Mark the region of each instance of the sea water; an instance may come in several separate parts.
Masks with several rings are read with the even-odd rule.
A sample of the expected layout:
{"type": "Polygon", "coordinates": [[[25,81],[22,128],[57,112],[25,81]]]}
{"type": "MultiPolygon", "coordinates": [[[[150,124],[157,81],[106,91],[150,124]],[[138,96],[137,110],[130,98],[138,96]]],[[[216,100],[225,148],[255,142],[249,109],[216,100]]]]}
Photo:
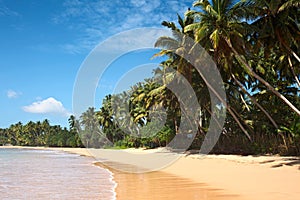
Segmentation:
{"type": "Polygon", "coordinates": [[[112,178],[112,173],[103,168],[92,165],[93,159],[91,158],[85,157],[74,154],[70,154],[58,151],[46,150],[16,149],[0,149],[0,200],[7,199],[7,200],[20,199],[70,199],[74,200],[85,199],[93,199],[110,200],[116,198],[115,191],[116,184],[112,178]]]}

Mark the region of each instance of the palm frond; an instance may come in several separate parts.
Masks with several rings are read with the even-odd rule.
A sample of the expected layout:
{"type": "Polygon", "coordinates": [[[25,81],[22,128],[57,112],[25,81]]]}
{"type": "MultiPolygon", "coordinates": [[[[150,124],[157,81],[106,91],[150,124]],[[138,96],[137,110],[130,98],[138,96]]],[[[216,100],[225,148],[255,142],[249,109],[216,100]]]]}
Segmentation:
{"type": "Polygon", "coordinates": [[[238,20],[244,19],[249,20],[254,20],[257,18],[257,14],[254,12],[256,8],[255,3],[252,1],[254,0],[242,0],[235,4],[229,12],[230,18],[238,20]]]}
{"type": "Polygon", "coordinates": [[[170,55],[174,53],[174,51],[172,50],[164,50],[166,49],[162,50],[159,52],[153,55],[151,59],[153,59],[153,58],[162,56],[166,55],[170,55]]]}
{"type": "Polygon", "coordinates": [[[172,30],[179,31],[180,31],[176,26],[174,22],[170,22],[164,21],[163,20],[162,25],[172,29],[172,30]]]}
{"type": "Polygon", "coordinates": [[[292,7],[300,8],[300,1],[298,0],[290,0],[281,5],[279,9],[278,8],[278,12],[281,12],[292,7]]]}
{"type": "Polygon", "coordinates": [[[217,29],[210,35],[210,39],[213,45],[213,48],[216,49],[218,48],[219,42],[219,38],[218,29],[217,29]]]}
{"type": "Polygon", "coordinates": [[[167,36],[163,36],[159,38],[158,39],[155,43],[154,46],[156,47],[160,47],[166,49],[173,50],[178,48],[179,46],[178,41],[177,41],[173,38],[167,36]]]}
{"type": "Polygon", "coordinates": [[[208,5],[210,4],[208,0],[199,0],[193,4],[193,7],[197,7],[204,8],[208,5]]]}
{"type": "Polygon", "coordinates": [[[185,33],[190,31],[194,31],[195,37],[195,41],[198,42],[200,41],[207,36],[208,30],[208,26],[206,24],[200,23],[195,23],[193,24],[187,25],[184,30],[185,33]]]}
{"type": "Polygon", "coordinates": [[[166,86],[164,85],[161,86],[153,90],[148,93],[148,96],[154,96],[161,95],[164,91],[166,88],[166,86]]]}
{"type": "Polygon", "coordinates": [[[218,17],[218,13],[214,8],[212,5],[207,5],[204,10],[206,11],[204,12],[206,12],[211,16],[217,18],[218,17]]]}
{"type": "Polygon", "coordinates": [[[184,29],[184,31],[185,33],[191,31],[196,30],[200,28],[201,28],[202,25],[199,23],[195,23],[193,24],[187,25],[184,29]]]}
{"type": "Polygon", "coordinates": [[[177,42],[178,40],[178,43],[181,43],[179,42],[183,40],[183,36],[184,34],[180,32],[173,30],[172,31],[172,35],[177,42]]]}
{"type": "Polygon", "coordinates": [[[183,29],[185,25],[183,20],[179,14],[177,12],[178,22],[182,29],[183,29]]]}

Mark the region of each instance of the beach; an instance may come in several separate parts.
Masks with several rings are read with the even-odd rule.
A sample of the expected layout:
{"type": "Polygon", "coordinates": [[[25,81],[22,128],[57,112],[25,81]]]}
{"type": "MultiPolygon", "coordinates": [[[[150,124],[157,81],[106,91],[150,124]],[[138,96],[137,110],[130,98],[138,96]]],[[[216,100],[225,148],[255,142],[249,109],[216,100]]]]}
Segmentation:
{"type": "MultiPolygon", "coordinates": [[[[202,189],[205,188],[211,191],[212,199],[216,198],[229,199],[243,199],[248,200],[255,199],[278,200],[276,199],[295,200],[300,199],[300,158],[294,157],[266,156],[249,156],[227,155],[212,155],[202,156],[198,154],[191,154],[182,156],[172,164],[162,169],[157,174],[146,173],[144,179],[152,177],[165,177],[159,173],[163,173],[188,180],[195,184],[200,184],[202,189]]],[[[79,151],[74,149],[64,149],[67,151],[88,155],[88,152],[84,150],[79,151]]],[[[127,185],[121,181],[127,179],[118,174],[115,181],[120,181],[119,186],[127,185]]],[[[126,174],[132,179],[137,179],[142,175],[138,174],[126,174]]],[[[138,149],[130,149],[129,151],[136,153],[143,151],[138,149]]],[[[180,190],[174,192],[181,193],[180,190]]],[[[153,184],[157,184],[154,180],[153,184]]],[[[147,152],[149,150],[143,150],[147,152]]],[[[202,197],[198,199],[204,199],[202,197]]]]}
{"type": "Polygon", "coordinates": [[[265,157],[266,156],[256,157],[248,156],[246,157],[225,155],[227,156],[218,156],[210,155],[204,158],[199,158],[199,156],[189,156],[179,160],[173,165],[165,169],[164,171],[196,181],[201,181],[213,187],[223,189],[227,193],[232,193],[238,195],[244,199],[249,199],[280,200],[278,199],[293,200],[300,199],[300,188],[299,190],[300,181],[299,158],[265,157]]]}
{"type": "MultiPolygon", "coordinates": [[[[281,199],[290,200],[295,200],[300,199],[300,159],[296,157],[264,156],[248,156],[226,155],[211,155],[203,156],[196,154],[183,154],[175,161],[171,164],[155,172],[139,173],[129,173],[115,169],[109,165],[97,162],[97,164],[106,167],[114,173],[114,178],[118,185],[116,189],[117,199],[215,199],[234,199],[247,200],[256,199],[277,200],[281,199]]],[[[88,156],[93,156],[93,151],[102,152],[105,158],[105,153],[116,154],[128,153],[141,155],[151,153],[152,150],[131,149],[127,150],[105,150],[105,152],[101,150],[89,150],[82,148],[48,148],[88,156]]]]}

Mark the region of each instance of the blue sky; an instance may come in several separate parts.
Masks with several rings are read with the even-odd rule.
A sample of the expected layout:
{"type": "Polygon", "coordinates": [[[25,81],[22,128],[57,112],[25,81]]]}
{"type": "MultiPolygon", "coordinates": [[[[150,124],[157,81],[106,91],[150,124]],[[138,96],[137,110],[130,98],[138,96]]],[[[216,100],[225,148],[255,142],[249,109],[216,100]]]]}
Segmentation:
{"type": "MultiPolygon", "coordinates": [[[[74,83],[80,67],[87,56],[99,43],[120,32],[136,28],[149,27],[157,27],[162,28],[160,24],[163,20],[176,21],[176,13],[182,14],[192,5],[193,1],[154,0],[133,0],[129,1],[117,0],[70,0],[66,1],[60,0],[0,0],[0,85],[0,127],[7,127],[11,124],[20,121],[24,124],[31,120],[33,121],[49,119],[51,124],[59,124],[67,127],[67,120],[72,111],[72,98],[74,83]]],[[[141,52],[132,52],[123,56],[116,60],[98,85],[94,105],[98,109],[101,104],[101,98],[113,89],[121,76],[118,68],[122,66],[128,70],[144,63],[159,63],[161,59],[149,60],[154,51],[143,51],[141,52]]],[[[141,74],[141,78],[147,74],[141,74]]]]}

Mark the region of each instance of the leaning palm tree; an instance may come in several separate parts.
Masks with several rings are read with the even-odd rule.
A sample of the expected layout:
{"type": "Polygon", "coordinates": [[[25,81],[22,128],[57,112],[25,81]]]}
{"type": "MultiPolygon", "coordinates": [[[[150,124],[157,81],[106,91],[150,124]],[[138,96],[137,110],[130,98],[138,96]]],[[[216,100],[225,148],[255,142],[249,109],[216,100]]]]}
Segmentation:
{"type": "MultiPolygon", "coordinates": [[[[156,47],[160,47],[164,48],[156,55],[167,55],[169,58],[169,62],[171,61],[173,67],[176,66],[176,70],[180,73],[187,77],[190,84],[194,85],[191,77],[192,77],[193,70],[192,66],[185,58],[190,57],[188,56],[194,53],[190,52],[198,48],[193,48],[193,43],[195,43],[190,40],[195,38],[196,42],[199,37],[193,32],[195,32],[193,28],[198,25],[196,20],[192,19],[194,18],[196,19],[194,11],[188,11],[184,20],[178,15],[178,23],[180,24],[180,28],[177,28],[173,22],[163,22],[162,25],[169,27],[172,31],[174,37],[160,37],[155,44],[156,47]]],[[[219,100],[225,105],[227,105],[227,109],[242,130],[247,136],[250,140],[250,136],[240,121],[240,120],[233,108],[228,105],[223,99],[219,97],[219,100]]],[[[204,80],[208,88],[209,88],[213,91],[215,91],[213,87],[210,85],[208,80],[204,80]]],[[[227,54],[221,55],[225,58],[230,58],[226,52],[230,52],[225,50],[222,52],[227,54]]],[[[209,49],[208,47],[210,43],[206,43],[201,46],[205,46],[209,49]]],[[[215,58],[218,56],[215,52],[215,58]]],[[[197,83],[199,84],[199,79],[197,79],[197,83]]],[[[208,109],[207,112],[212,113],[208,109]]],[[[202,76],[203,80],[206,78],[202,76]]],[[[196,88],[199,87],[197,84],[196,88]]],[[[210,40],[208,39],[206,42],[210,40]]],[[[205,106],[206,108],[209,106],[205,106]]]]}
{"type": "Polygon", "coordinates": [[[300,30],[299,23],[300,18],[299,13],[300,4],[298,0],[251,0],[248,7],[249,15],[253,18],[254,22],[252,24],[255,28],[258,38],[258,42],[257,46],[263,46],[267,49],[273,50],[275,45],[275,47],[279,47],[278,53],[281,57],[280,56],[280,60],[286,60],[285,69],[288,66],[299,88],[300,88],[299,73],[299,69],[295,68],[293,62],[294,58],[298,67],[300,63],[299,55],[297,53],[299,50],[300,30]]]}
{"type": "Polygon", "coordinates": [[[183,57],[184,55],[188,54],[187,49],[189,49],[188,44],[186,41],[189,37],[193,37],[189,31],[184,34],[185,27],[193,23],[193,19],[190,17],[181,18],[180,15],[177,15],[178,19],[178,23],[181,27],[179,28],[172,22],[162,21],[162,25],[167,27],[171,29],[172,31],[173,37],[163,36],[157,39],[156,44],[155,42],[155,47],[161,47],[165,48],[154,56],[160,56],[165,55],[169,56],[170,59],[167,61],[171,62],[171,66],[176,68],[177,72],[181,74],[187,79],[190,84],[192,83],[192,78],[193,68],[191,64],[186,61],[183,57]]]}
{"type": "Polygon", "coordinates": [[[244,79],[247,75],[259,81],[286,104],[296,113],[300,116],[300,111],[284,96],[280,93],[269,83],[256,73],[254,69],[250,66],[245,57],[248,53],[243,35],[247,34],[249,30],[249,26],[247,22],[242,21],[245,12],[244,8],[247,2],[243,1],[234,4],[235,0],[214,0],[210,1],[206,0],[198,0],[193,6],[200,9],[199,11],[191,11],[186,15],[192,16],[196,19],[194,23],[185,27],[185,32],[193,31],[194,33],[196,42],[201,44],[205,48],[214,52],[215,61],[222,66],[227,75],[234,74],[238,78],[244,79]],[[237,66],[232,64],[237,61],[241,68],[235,67],[237,66]]]}
{"type": "MultiPolygon", "coordinates": [[[[291,71],[292,75],[299,87],[300,87],[299,72],[296,65],[299,65],[300,61],[299,54],[300,26],[299,28],[299,10],[300,4],[298,0],[245,0],[244,2],[245,8],[244,17],[250,20],[252,29],[253,27],[251,45],[255,47],[251,49],[256,52],[263,48],[265,52],[265,56],[268,57],[274,50],[278,54],[280,62],[284,61],[284,67],[289,69],[291,71]]],[[[286,74],[288,78],[290,75],[286,74]]]]}
{"type": "Polygon", "coordinates": [[[270,42],[272,41],[274,47],[274,42],[279,43],[279,47],[284,51],[288,53],[292,56],[300,63],[300,56],[295,52],[292,47],[299,48],[299,39],[300,35],[299,20],[299,12],[300,4],[298,0],[248,0],[248,7],[247,9],[248,13],[248,17],[254,19],[253,25],[257,26],[257,31],[259,39],[261,39],[263,43],[265,43],[270,46],[270,42]],[[269,42],[266,41],[269,40],[269,42]]]}

